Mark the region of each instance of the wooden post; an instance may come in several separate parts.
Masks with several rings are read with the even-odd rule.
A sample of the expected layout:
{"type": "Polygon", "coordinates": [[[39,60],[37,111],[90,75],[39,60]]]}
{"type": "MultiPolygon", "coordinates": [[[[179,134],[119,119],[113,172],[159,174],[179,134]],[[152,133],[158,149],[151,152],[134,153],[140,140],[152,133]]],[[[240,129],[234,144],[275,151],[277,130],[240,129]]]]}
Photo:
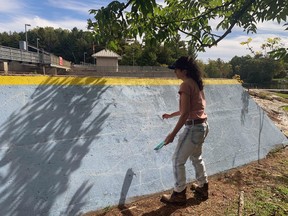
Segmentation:
{"type": "Polygon", "coordinates": [[[239,197],[238,213],[238,216],[242,216],[243,215],[244,203],[244,191],[241,191],[239,197]]]}
{"type": "Polygon", "coordinates": [[[43,75],[46,75],[46,70],[44,64],[42,68],[43,70],[43,75]]]}
{"type": "Polygon", "coordinates": [[[9,70],[8,63],[9,62],[3,62],[4,72],[5,75],[7,75],[9,70]]]}

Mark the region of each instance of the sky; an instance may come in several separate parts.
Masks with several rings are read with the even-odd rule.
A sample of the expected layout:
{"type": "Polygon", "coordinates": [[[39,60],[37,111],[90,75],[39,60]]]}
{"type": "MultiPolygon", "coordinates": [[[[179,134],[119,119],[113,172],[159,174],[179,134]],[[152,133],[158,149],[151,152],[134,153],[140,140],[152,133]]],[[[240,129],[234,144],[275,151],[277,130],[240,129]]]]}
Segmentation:
{"type": "MultiPolygon", "coordinates": [[[[46,27],[48,26],[56,28],[68,29],[70,30],[76,27],[83,30],[87,30],[87,19],[94,17],[88,14],[90,9],[98,9],[112,2],[111,0],[47,0],[0,0],[0,32],[25,32],[25,24],[29,24],[32,26],[27,26],[27,30],[39,27],[46,27]]],[[[215,47],[208,49],[207,48],[205,53],[199,53],[197,58],[206,62],[210,59],[215,60],[219,58],[224,61],[228,61],[235,56],[243,56],[251,54],[247,47],[239,44],[245,41],[251,36],[252,40],[251,45],[254,51],[260,51],[261,44],[265,43],[268,38],[280,37],[283,44],[288,48],[288,31],[284,31],[285,27],[282,25],[285,23],[279,24],[272,22],[266,22],[257,24],[258,29],[257,34],[248,34],[239,28],[234,28],[230,34],[215,47]]],[[[158,0],[158,4],[163,4],[164,0],[158,0]]]]}

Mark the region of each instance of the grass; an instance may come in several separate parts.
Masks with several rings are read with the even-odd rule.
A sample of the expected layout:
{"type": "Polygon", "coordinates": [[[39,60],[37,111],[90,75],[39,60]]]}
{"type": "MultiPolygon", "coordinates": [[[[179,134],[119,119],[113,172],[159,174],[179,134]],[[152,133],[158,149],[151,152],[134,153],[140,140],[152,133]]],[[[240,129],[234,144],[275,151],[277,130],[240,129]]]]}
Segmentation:
{"type": "Polygon", "coordinates": [[[274,81],[283,81],[284,79],[284,81],[287,80],[288,80],[288,77],[284,77],[286,78],[278,78],[271,80],[274,81]]]}
{"type": "Polygon", "coordinates": [[[288,97],[288,93],[272,92],[274,93],[267,91],[261,91],[257,93],[253,93],[253,91],[250,91],[250,94],[256,96],[257,96],[262,99],[270,100],[274,99],[273,95],[275,95],[279,97],[277,100],[284,102],[287,102],[288,97]]]}
{"type": "Polygon", "coordinates": [[[260,92],[257,94],[256,94],[252,92],[249,93],[255,96],[257,96],[262,99],[271,100],[272,99],[271,95],[273,94],[271,93],[266,91],[262,91],[260,92]]]}
{"type": "Polygon", "coordinates": [[[282,93],[276,93],[274,94],[285,99],[288,99],[288,94],[282,93]]]}
{"type": "Polygon", "coordinates": [[[288,112],[288,106],[284,106],[282,107],[284,111],[288,112]]]}
{"type": "Polygon", "coordinates": [[[259,189],[255,189],[253,194],[245,200],[245,213],[247,213],[247,215],[256,215],[267,216],[276,215],[283,216],[287,215],[288,211],[288,207],[287,198],[284,198],[288,196],[287,192],[288,188],[283,185],[281,185],[274,188],[275,187],[259,189]]]}
{"type": "MultiPolygon", "coordinates": [[[[274,94],[286,100],[288,99],[288,94],[286,93],[276,93],[274,94]]],[[[282,106],[282,108],[283,110],[288,112],[288,105],[286,106],[282,106]]]]}
{"type": "MultiPolygon", "coordinates": [[[[244,195],[244,208],[243,215],[264,216],[288,216],[288,173],[286,167],[288,167],[288,159],[283,159],[276,168],[277,172],[272,174],[269,171],[261,173],[257,173],[258,176],[261,175],[262,181],[264,183],[258,182],[254,182],[256,187],[251,191],[246,191],[244,195]]],[[[234,200],[228,208],[226,208],[224,215],[227,216],[237,216],[235,209],[239,208],[238,207],[238,200],[234,200]]],[[[274,153],[272,150],[267,157],[273,157],[274,154],[277,154],[277,148],[274,153]]]]}

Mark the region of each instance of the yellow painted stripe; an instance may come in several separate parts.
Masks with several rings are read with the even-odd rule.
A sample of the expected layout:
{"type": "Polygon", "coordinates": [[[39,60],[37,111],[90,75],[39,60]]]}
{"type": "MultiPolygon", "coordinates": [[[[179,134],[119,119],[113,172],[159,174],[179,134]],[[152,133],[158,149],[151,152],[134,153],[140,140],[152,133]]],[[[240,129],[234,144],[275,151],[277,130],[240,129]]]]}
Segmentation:
{"type": "Polygon", "coordinates": [[[235,79],[204,79],[204,84],[209,85],[226,85],[237,84],[241,84],[235,79]]]}
{"type": "MultiPolygon", "coordinates": [[[[0,85],[137,85],[179,85],[181,82],[181,80],[173,79],[151,78],[119,78],[103,77],[99,78],[93,77],[62,77],[40,76],[0,76],[0,85]]],[[[231,79],[205,79],[203,84],[210,85],[218,85],[235,84],[239,84],[237,80],[231,79]]]]}

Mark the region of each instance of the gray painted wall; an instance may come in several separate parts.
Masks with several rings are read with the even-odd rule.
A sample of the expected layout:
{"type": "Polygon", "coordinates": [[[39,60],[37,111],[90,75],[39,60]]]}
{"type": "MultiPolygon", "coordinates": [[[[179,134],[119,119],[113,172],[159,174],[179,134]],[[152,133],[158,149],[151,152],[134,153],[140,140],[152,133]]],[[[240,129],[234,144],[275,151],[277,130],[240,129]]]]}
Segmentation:
{"type": "MultiPolygon", "coordinates": [[[[62,86],[33,85],[13,86],[0,86],[0,197],[0,215],[10,216],[77,215],[81,213],[127,202],[133,197],[159,192],[173,187],[173,181],[171,159],[175,144],[173,143],[156,152],[152,149],[169,134],[177,119],[161,120],[160,116],[165,112],[175,111],[178,107],[177,91],[179,86],[62,86]]],[[[207,101],[207,112],[209,117],[210,131],[204,146],[204,156],[209,176],[262,158],[272,149],[278,145],[287,145],[287,139],[274,125],[243,89],[240,85],[207,85],[205,89],[207,101]]],[[[194,180],[194,170],[188,161],[187,166],[188,181],[194,180]]]]}

